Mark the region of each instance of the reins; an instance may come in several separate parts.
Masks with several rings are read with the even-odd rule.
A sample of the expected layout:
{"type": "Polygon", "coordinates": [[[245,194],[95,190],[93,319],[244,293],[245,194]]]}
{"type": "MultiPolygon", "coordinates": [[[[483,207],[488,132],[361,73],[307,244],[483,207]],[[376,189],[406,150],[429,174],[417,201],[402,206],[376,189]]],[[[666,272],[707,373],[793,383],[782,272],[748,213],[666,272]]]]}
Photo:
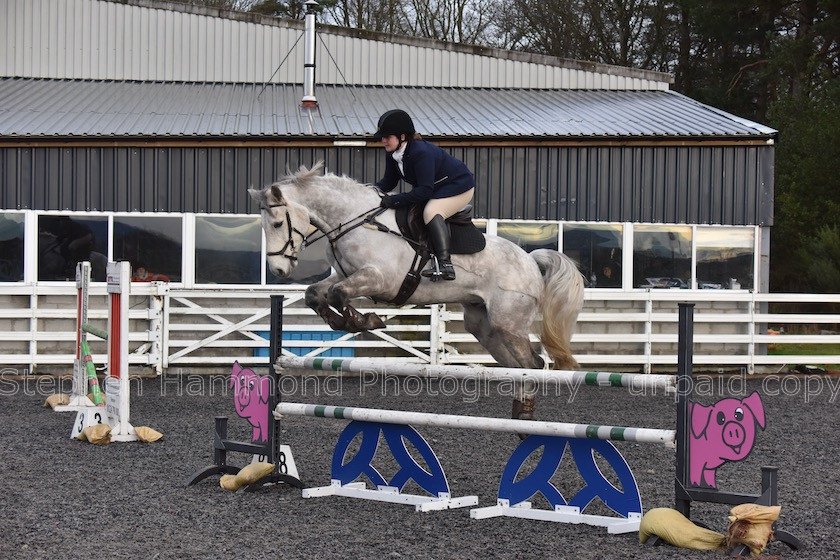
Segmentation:
{"type": "MultiPolygon", "coordinates": [[[[290,247],[292,253],[297,253],[297,247],[292,234],[297,233],[301,238],[301,250],[323,238],[328,240],[336,262],[344,275],[347,275],[335,253],[335,244],[343,236],[357,228],[366,225],[371,225],[381,232],[392,234],[406,241],[416,249],[422,245],[376,220],[387,209],[377,206],[362,213],[344,222],[329,231],[321,231],[316,235],[308,236],[293,226],[288,209],[286,211],[286,223],[288,230],[288,239],[280,250],[266,253],[266,256],[282,256],[292,261],[299,260],[294,254],[285,254],[290,247]]],[[[278,203],[260,207],[261,211],[270,211],[274,208],[281,207],[288,207],[287,203],[278,203]]],[[[282,227],[283,221],[273,224],[274,228],[282,227]]]]}

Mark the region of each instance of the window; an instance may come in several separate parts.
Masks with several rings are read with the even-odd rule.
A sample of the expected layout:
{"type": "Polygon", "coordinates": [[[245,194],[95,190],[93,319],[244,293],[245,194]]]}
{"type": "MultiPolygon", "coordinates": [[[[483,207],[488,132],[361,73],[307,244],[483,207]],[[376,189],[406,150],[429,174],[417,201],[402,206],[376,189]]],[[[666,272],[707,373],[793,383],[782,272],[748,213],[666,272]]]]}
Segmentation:
{"type": "Polygon", "coordinates": [[[180,217],[138,216],[115,216],[113,230],[114,240],[113,247],[114,261],[128,260],[131,264],[133,274],[136,280],[138,271],[142,268],[146,271],[145,279],[178,282],[182,281],[182,221],[180,217]]]}
{"type": "Polygon", "coordinates": [[[577,263],[580,271],[589,281],[590,287],[603,288],[616,288],[622,286],[622,251],[623,229],[622,225],[594,224],[565,224],[563,238],[563,252],[577,263]]]}
{"type": "Polygon", "coordinates": [[[97,217],[70,215],[45,215],[38,216],[38,281],[66,281],[75,280],[75,268],[77,263],[83,261],[91,261],[91,278],[95,281],[105,281],[108,256],[108,218],[104,216],[97,217]]]}
{"type": "Polygon", "coordinates": [[[555,223],[497,222],[496,234],[500,237],[513,241],[527,252],[530,252],[536,249],[544,248],[558,250],[558,241],[559,225],[555,223]]]}
{"type": "Polygon", "coordinates": [[[24,213],[9,212],[0,214],[0,282],[18,282],[24,280],[24,213]]]}
{"type": "Polygon", "coordinates": [[[691,281],[691,226],[655,225],[637,225],[634,229],[633,282],[634,287],[643,288],[689,288],[691,281]]]}
{"type": "MultiPolygon", "coordinates": [[[[297,267],[293,268],[289,277],[281,279],[273,275],[266,265],[266,284],[311,284],[328,277],[332,270],[326,257],[326,252],[329,246],[326,237],[322,237],[298,253],[297,267]]],[[[311,227],[309,235],[317,230],[311,227]]]]}
{"type": "Polygon", "coordinates": [[[261,284],[262,234],[259,219],[255,217],[221,217],[197,216],[195,220],[195,283],[200,284],[261,284]]]}
{"type": "Polygon", "coordinates": [[[698,227],[696,231],[697,280],[699,289],[754,289],[754,278],[753,274],[755,234],[754,228],[698,227]]]}

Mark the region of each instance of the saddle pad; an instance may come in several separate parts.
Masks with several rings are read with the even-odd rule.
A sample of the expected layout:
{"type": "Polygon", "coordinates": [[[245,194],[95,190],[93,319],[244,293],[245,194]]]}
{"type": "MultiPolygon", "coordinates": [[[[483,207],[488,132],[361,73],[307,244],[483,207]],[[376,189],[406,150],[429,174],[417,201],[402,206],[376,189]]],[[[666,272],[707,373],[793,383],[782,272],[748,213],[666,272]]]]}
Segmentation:
{"type": "MultiPolygon", "coordinates": [[[[451,238],[450,254],[473,254],[479,252],[485,248],[486,242],[484,235],[471,221],[467,223],[454,223],[446,221],[450,228],[451,238]]],[[[428,247],[427,237],[425,227],[422,223],[421,212],[422,208],[415,206],[404,208],[397,208],[396,213],[396,220],[400,231],[403,235],[428,247]]]]}
{"type": "Polygon", "coordinates": [[[451,238],[451,245],[450,250],[451,254],[473,254],[482,251],[486,245],[486,239],[484,235],[473,223],[468,224],[450,224],[451,238]]]}

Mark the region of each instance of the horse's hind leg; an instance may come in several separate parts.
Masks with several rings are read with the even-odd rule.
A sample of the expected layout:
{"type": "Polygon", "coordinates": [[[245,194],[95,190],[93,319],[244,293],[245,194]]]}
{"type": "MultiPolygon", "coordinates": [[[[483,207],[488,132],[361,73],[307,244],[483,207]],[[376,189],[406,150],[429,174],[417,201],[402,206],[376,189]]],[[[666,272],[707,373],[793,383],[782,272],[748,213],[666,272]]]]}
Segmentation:
{"type": "MultiPolygon", "coordinates": [[[[524,333],[514,333],[505,328],[491,323],[490,317],[484,305],[472,305],[464,304],[464,320],[465,328],[476,338],[502,367],[540,369],[544,366],[544,361],[535,350],[529,339],[527,331],[523,328],[524,333]]],[[[532,381],[526,381],[517,385],[512,406],[511,418],[522,419],[532,419],[535,406],[536,384],[532,381]]]]}

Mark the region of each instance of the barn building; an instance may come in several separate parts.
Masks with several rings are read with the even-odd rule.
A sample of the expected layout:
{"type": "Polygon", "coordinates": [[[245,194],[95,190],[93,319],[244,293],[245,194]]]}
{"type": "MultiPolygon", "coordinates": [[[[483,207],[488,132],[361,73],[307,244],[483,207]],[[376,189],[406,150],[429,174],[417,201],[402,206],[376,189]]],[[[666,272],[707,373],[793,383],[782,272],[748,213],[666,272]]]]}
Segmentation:
{"type": "Polygon", "coordinates": [[[466,162],[476,175],[475,218],[487,233],[511,238],[525,248],[553,247],[575,258],[589,283],[586,306],[574,342],[580,363],[637,366],[645,370],[674,363],[676,301],[695,301],[710,314],[698,331],[708,350],[701,362],[753,367],[761,350],[750,316],[762,305],[754,296],[768,291],[769,233],[773,218],[773,164],[775,131],[672,92],[669,74],[322,25],[309,35],[304,22],[149,0],[0,0],[0,180],[0,308],[0,362],[38,370],[72,362],[74,267],[79,259],[93,262],[94,281],[103,282],[106,260],[127,260],[162,282],[136,284],[132,364],[157,370],[218,365],[263,357],[267,293],[288,293],[288,312],[305,342],[290,342],[297,352],[348,352],[445,363],[488,361],[458,329],[458,308],[392,310],[393,323],[380,335],[332,335],[300,304],[304,285],[328,272],[322,246],[308,247],[292,280],[281,286],[266,272],[263,236],[246,188],[268,184],[292,169],[322,161],[330,171],[374,183],[384,170],[384,151],[371,137],[380,113],[399,106],[411,113],[421,134],[466,162]]]}

